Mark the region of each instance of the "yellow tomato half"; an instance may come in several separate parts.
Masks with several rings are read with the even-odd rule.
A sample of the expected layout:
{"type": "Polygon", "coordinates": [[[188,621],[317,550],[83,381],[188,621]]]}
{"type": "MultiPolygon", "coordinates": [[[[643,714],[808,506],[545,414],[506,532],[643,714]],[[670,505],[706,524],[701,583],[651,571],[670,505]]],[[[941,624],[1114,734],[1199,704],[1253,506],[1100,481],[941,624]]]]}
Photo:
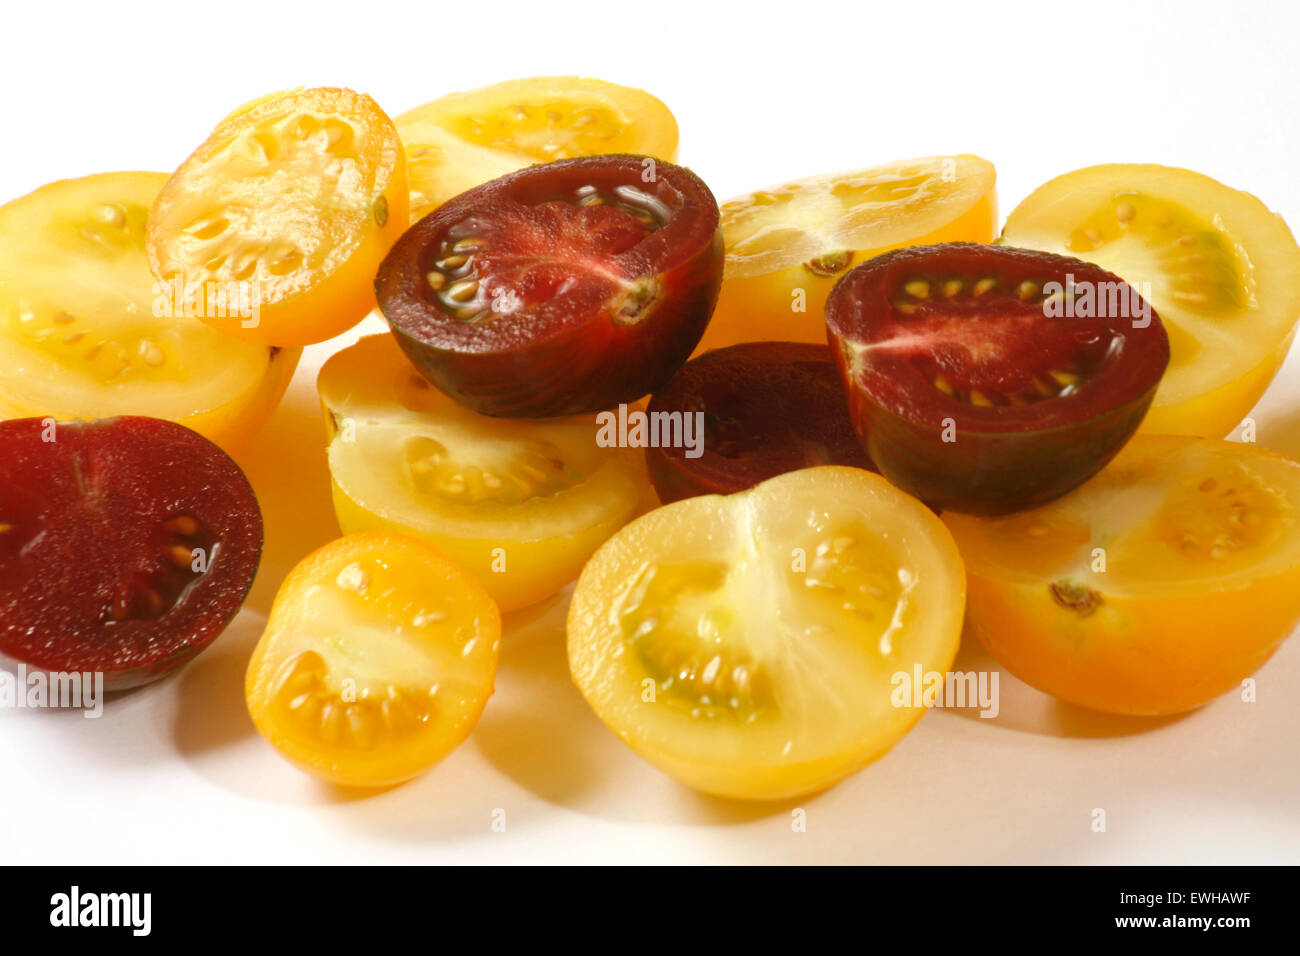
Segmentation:
{"type": "Polygon", "coordinates": [[[1075,491],[1041,508],[997,519],[945,513],[969,572],[967,622],[976,636],[1011,672],[1035,687],[1078,705],[1104,711],[1137,715],[1171,714],[1193,708],[1235,687],[1262,665],[1300,621],[1300,464],[1251,445],[1191,437],[1138,435],[1102,472],[1075,491]]]}
{"type": "Polygon", "coordinates": [[[477,185],[532,164],[596,154],[632,153],[675,162],[678,145],[678,128],[674,116],[662,102],[644,91],[590,78],[565,76],[513,80],[470,91],[451,94],[401,114],[396,121],[407,155],[411,191],[410,204],[412,221],[418,220],[449,199],[477,185]]]}
{"type": "Polygon", "coordinates": [[[307,557],[289,574],[277,594],[264,633],[251,658],[246,679],[246,700],[256,728],[290,761],[324,780],[351,786],[383,786],[403,782],[436,764],[469,736],[493,690],[501,634],[498,609],[474,578],[427,544],[404,536],[372,533],[339,538],[307,557]]]}
{"type": "Polygon", "coordinates": [[[265,422],[284,393],[302,350],[267,347],[230,337],[189,315],[183,298],[151,275],[144,248],[147,212],[167,180],[166,173],[117,172],[55,182],[0,207],[0,418],[40,417],[97,419],[123,415],[140,415],[178,421],[228,449],[238,446],[265,422]]]}
{"type": "Polygon", "coordinates": [[[1230,433],[1252,409],[1276,374],[1289,349],[1300,317],[1300,249],[1284,221],[1255,197],[1188,170],[1154,165],[1112,164],[1076,170],[1041,186],[1010,213],[1001,238],[1008,244],[1062,253],[1097,263],[1137,287],[1160,316],[1170,337],[1171,363],[1141,430],[1155,434],[1181,434],[1220,438],[1230,433]]]}
{"type": "Polygon", "coordinates": [[[268,96],[231,114],[179,168],[160,193],[149,215],[147,243],[150,265],[161,280],[180,281],[185,288],[241,297],[255,304],[251,318],[213,309],[208,294],[202,319],[229,334],[267,345],[298,346],[325,340],[352,327],[376,306],[372,284],[380,262],[408,224],[408,195],[404,156],[395,126],[370,97],[343,89],[308,89],[268,96]]]}
{"type": "Polygon", "coordinates": [[[947,671],[957,651],[964,599],[964,569],[951,537],[933,512],[874,473],[842,466],[825,466],[787,473],[731,496],[694,496],[654,510],[621,530],[592,557],[576,585],[567,623],[568,654],[573,679],[598,716],[639,755],[691,787],[718,795],[748,799],[781,799],[822,790],[884,754],[918,722],[924,709],[898,698],[899,676],[947,671]]]}
{"type": "Polygon", "coordinates": [[[997,220],[994,166],[971,154],[906,160],[855,172],[820,176],[762,190],[722,203],[721,214],[726,250],[724,280],[717,308],[696,353],[749,341],[826,342],[824,315],[826,298],[834,284],[850,267],[895,247],[954,241],[989,242],[996,233],[997,220]]]}

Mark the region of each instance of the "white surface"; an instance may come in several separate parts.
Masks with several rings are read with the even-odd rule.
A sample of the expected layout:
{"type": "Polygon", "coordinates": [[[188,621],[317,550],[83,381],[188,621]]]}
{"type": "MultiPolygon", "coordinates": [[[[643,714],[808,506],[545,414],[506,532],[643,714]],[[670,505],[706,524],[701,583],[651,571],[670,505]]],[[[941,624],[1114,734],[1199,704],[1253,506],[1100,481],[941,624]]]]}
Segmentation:
{"type": "MultiPolygon", "coordinates": [[[[313,387],[315,368],[341,341],[310,349],[285,403],[243,461],[266,511],[267,548],[250,603],[227,634],[177,677],[116,700],[99,721],[68,713],[0,713],[5,863],[502,861],[899,862],[1300,862],[1300,642],[1293,640],[1258,674],[1258,704],[1228,696],[1182,719],[1148,722],[1098,717],[1054,702],[1002,674],[1002,715],[982,721],[971,711],[935,711],[884,760],[826,794],[805,801],[807,832],[791,832],[791,805],[746,808],[694,795],[638,759],[596,721],[568,680],[562,644],[563,599],[511,623],[496,693],[472,739],[434,772],[403,787],[362,799],[337,794],[289,767],[255,733],[243,707],[242,671],[280,578],[303,554],[335,535],[313,387]],[[1090,832],[1094,807],[1107,809],[1109,832],[1090,832]],[[506,832],[491,831],[496,809],[506,811],[506,832]]],[[[672,107],[681,122],[682,157],[723,197],[793,177],[938,152],[974,151],[997,163],[1004,212],[1046,178],[1099,161],[1154,161],[1190,167],[1255,193],[1299,227],[1300,86],[1295,71],[1296,6],[1271,3],[966,4],[816,5],[533,3],[454,8],[372,2],[335,7],[236,2],[190,9],[177,4],[9,5],[2,14],[0,200],[18,196],[52,179],[123,168],[173,168],[229,109],[258,94],[298,85],[345,85],[371,93],[393,115],[444,93],[518,76],[579,72],[649,89],[672,107]]],[[[1256,413],[1260,443],[1300,458],[1300,354],[1294,355],[1256,413]]],[[[956,667],[993,667],[969,646],[956,667]]]]}

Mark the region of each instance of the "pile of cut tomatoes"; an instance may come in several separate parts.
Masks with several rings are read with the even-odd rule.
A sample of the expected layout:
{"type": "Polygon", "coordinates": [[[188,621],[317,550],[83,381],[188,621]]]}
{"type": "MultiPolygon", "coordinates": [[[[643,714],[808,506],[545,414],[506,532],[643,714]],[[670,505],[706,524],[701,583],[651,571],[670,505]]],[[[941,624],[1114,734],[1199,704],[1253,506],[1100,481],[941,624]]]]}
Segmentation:
{"type": "Polygon", "coordinates": [[[824,789],[887,752],[925,713],[899,681],[951,669],[964,630],[1029,685],[1085,708],[1130,715],[1167,715],[1199,706],[1250,677],[1300,622],[1300,464],[1230,435],[1277,375],[1300,320],[1300,250],[1284,222],[1252,196],[1185,169],[1115,163],[1071,172],[1035,189],[999,226],[993,164],[973,155],[936,156],[794,181],[724,202],[677,160],[678,130],[670,110],[648,93],[586,78],[519,80],[445,97],[392,119],[369,97],[341,88],[276,92],[235,110],[173,173],[111,173],[52,183],[0,209],[0,652],[34,670],[102,673],[115,690],[170,674],[213,641],[242,608],[264,546],[261,507],[230,452],[253,443],[291,381],[303,349],[341,336],[377,308],[391,330],[331,351],[316,380],[339,538],[303,559],[282,582],[247,671],[246,700],[256,727],[287,759],[335,784],[383,787],[425,772],[468,737],[491,694],[508,614],[571,591],[566,632],[573,681],[600,719],[645,759],[699,791],[744,799],[780,799],[824,789]]]}

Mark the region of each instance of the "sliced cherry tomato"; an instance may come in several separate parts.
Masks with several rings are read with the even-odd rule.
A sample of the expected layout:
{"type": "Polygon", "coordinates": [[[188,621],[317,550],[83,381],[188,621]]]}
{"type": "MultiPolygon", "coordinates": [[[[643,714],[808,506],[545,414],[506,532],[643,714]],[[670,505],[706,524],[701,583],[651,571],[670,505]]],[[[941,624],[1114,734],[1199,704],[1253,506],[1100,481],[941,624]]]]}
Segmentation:
{"type": "Polygon", "coordinates": [[[1135,431],[1150,403],[1169,358],[1169,343],[1159,318],[1126,282],[1096,266],[1062,256],[994,246],[956,243],[896,250],[857,267],[837,285],[827,304],[827,324],[849,394],[850,410],[871,459],[891,481],[935,507],[990,514],[1033,507],[1071,490],[1100,469],[1135,431]]]}
{"type": "Polygon", "coordinates": [[[688,357],[710,317],[721,277],[722,243],[715,200],[703,182],[688,170],[646,157],[619,155],[567,160],[521,170],[462,194],[408,230],[383,263],[376,284],[380,305],[404,350],[431,381],[450,396],[484,414],[507,417],[546,417],[581,414],[636,400],[662,385],[688,357]]]}
{"type": "Polygon", "coordinates": [[[1191,709],[1237,686],[1264,663],[1300,621],[1300,464],[1251,445],[1176,436],[1136,436],[1103,472],[1072,493],[1044,507],[1005,518],[989,519],[945,514],[970,572],[967,619],[973,633],[1012,673],[1041,690],[1085,707],[1123,714],[1171,714],[1191,709]]]}
{"type": "Polygon", "coordinates": [[[155,275],[189,289],[225,291],[257,304],[251,316],[213,307],[205,294],[202,319],[232,335],[268,345],[297,346],[322,341],[351,328],[375,307],[372,278],[382,258],[408,225],[408,197],[404,156],[395,126],[370,97],[341,89],[313,89],[277,94],[241,108],[221,123],[173,175],[158,197],[149,216],[147,251],[155,275]]]}
{"type": "Polygon", "coordinates": [[[406,359],[391,335],[370,336],[331,357],[317,381],[330,438],[328,452],[337,517],[344,532],[376,529],[407,533],[427,540],[476,575],[503,610],[513,610],[548,598],[575,578],[595,548],[640,511],[649,488],[643,457],[637,448],[601,447],[595,417],[540,421],[493,419],[462,407],[432,387],[406,359]]]}
{"type": "Polygon", "coordinates": [[[278,591],[264,633],[251,658],[246,679],[246,700],[256,728],[281,754],[307,772],[331,782],[351,786],[387,786],[411,779],[443,759],[469,736],[493,690],[502,627],[496,606],[475,579],[426,543],[401,535],[366,533],[336,539],[295,566],[278,591]]]}
{"type": "Polygon", "coordinates": [[[584,77],[564,76],[513,80],[470,91],[451,94],[402,114],[395,121],[406,150],[410,184],[412,221],[418,220],[459,193],[528,165],[597,154],[631,153],[673,162],[677,156],[678,128],[674,116],[661,101],[641,90],[584,77]]]}
{"type": "Polygon", "coordinates": [[[0,422],[0,652],[38,668],[55,672],[100,672],[107,690],[123,689],[160,678],[194,657],[220,634],[239,609],[256,573],[262,547],[262,519],[253,491],[238,466],[214,444],[184,426],[153,418],[123,417],[99,421],[58,423],[33,418],[0,422]]]}
{"type": "Polygon", "coordinates": [[[988,242],[996,235],[997,220],[994,165],[976,156],[957,155],[905,160],[856,172],[826,175],[788,183],[733,199],[721,205],[721,219],[726,248],[724,281],[715,314],[696,353],[749,341],[826,342],[823,320],[826,299],[837,279],[854,265],[893,248],[956,241],[988,242]]]}
{"type": "Polygon", "coordinates": [[[1172,353],[1170,366],[1143,426],[1144,432],[1222,437],[1230,433],[1250,411],[1275,376],[1290,347],[1300,316],[1300,249],[1284,221],[1253,196],[1188,170],[1152,165],[1111,164],[1077,170],[1042,185],[1009,215],[1002,238],[1015,245],[1064,253],[1099,264],[1139,287],[1157,309],[1168,330],[1172,353]]]}
{"type": "Polygon", "coordinates": [[[895,706],[896,674],[947,670],[956,654],[965,600],[961,557],[937,516],[877,475],[856,468],[825,466],[784,474],[733,496],[697,496],[656,509],[620,531],[589,561],[576,587],[568,618],[568,654],[574,680],[599,717],[632,749],[685,784],[710,793],[747,799],[780,799],[821,790],[868,764],[896,744],[921,716],[924,708],[895,706]]]}
{"type": "Polygon", "coordinates": [[[647,449],[647,464],[660,501],[667,503],[698,494],[732,494],[786,472],[819,465],[838,464],[874,470],[850,419],[843,385],[831,350],[823,344],[766,342],[744,344],[711,352],[690,361],[653,397],[648,409],[648,421],[662,440],[647,449]]]}
{"type": "Polygon", "coordinates": [[[243,442],[266,421],[288,385],[300,356],[300,349],[274,349],[234,339],[185,314],[184,301],[156,284],[145,255],[145,224],[149,208],[168,178],[162,173],[122,172],[54,182],[0,208],[0,418],[51,417],[61,420],[133,414],[176,420],[229,449],[243,442]]]}

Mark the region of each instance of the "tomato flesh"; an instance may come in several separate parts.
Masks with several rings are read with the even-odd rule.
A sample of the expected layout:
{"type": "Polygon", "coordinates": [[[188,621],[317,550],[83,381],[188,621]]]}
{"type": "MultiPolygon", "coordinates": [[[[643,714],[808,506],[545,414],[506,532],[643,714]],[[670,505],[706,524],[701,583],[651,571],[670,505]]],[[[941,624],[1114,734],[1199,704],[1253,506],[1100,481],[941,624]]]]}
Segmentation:
{"type": "Polygon", "coordinates": [[[391,335],[370,336],[329,358],[317,381],[330,441],[327,451],[338,521],[345,533],[376,529],[404,533],[427,540],[475,575],[503,610],[514,610],[546,599],[574,579],[597,546],[640,511],[649,487],[640,449],[600,445],[594,416],[538,421],[488,418],[465,408],[436,390],[408,361],[391,335]]]}
{"type": "Polygon", "coordinates": [[[604,156],[556,162],[519,171],[462,194],[410,229],[385,260],[375,284],[381,308],[410,359],[442,391],[482,414],[506,417],[548,417],[590,413],[639,398],[663,384],[692,351],[710,317],[721,276],[722,245],[716,203],[705,185],[689,171],[642,156],[604,156]]]}
{"type": "Polygon", "coordinates": [[[957,649],[964,601],[964,578],[960,558],[945,528],[929,510],[876,475],[856,468],[825,466],[786,473],[735,495],[693,497],[653,510],[612,537],[588,563],[575,589],[567,624],[569,662],[574,680],[599,717],[627,744],[656,766],[697,790],[742,799],[780,799],[822,790],[884,754],[920,719],[923,708],[896,705],[892,692],[898,672],[947,670],[957,649]]]}
{"type": "Polygon", "coordinates": [[[255,314],[247,317],[207,305],[200,317],[230,335],[272,346],[301,346],[325,340],[353,326],[374,308],[372,277],[380,261],[408,223],[405,159],[395,126],[370,97],[347,90],[325,88],[276,94],[247,105],[223,121],[167,182],[149,214],[148,255],[155,276],[196,290],[221,289],[259,303],[255,314]]]}
{"type": "Polygon", "coordinates": [[[103,672],[107,690],[123,689],[162,677],[193,657],[218,636],[239,609],[256,572],[262,548],[262,519],[253,491],[237,465],[216,446],[185,427],[158,419],[126,417],[90,422],[53,423],[43,419],[17,419],[0,423],[0,652],[44,670],[103,672]]]}
{"type": "Polygon", "coordinates": [[[675,162],[679,135],[674,116],[661,101],[643,91],[587,77],[561,76],[511,80],[474,90],[450,94],[399,115],[395,121],[406,150],[410,184],[412,222],[417,221],[456,195],[499,176],[536,163],[607,153],[633,153],[675,162]]]}
{"type": "Polygon", "coordinates": [[[51,183],[0,208],[0,418],[44,417],[97,419],[120,415],[144,415],[178,421],[228,449],[244,443],[267,419],[292,378],[301,350],[270,348],[232,338],[196,319],[182,298],[156,286],[144,249],[148,210],[167,180],[165,173],[119,172],[51,183]]]}
{"type": "Polygon", "coordinates": [[[1011,248],[959,243],[899,250],[876,258],[852,271],[837,286],[827,304],[827,324],[849,395],[850,408],[866,449],[883,474],[935,507],[980,513],[997,513],[1032,507],[1078,486],[1114,455],[1141,422],[1168,361],[1169,343],[1158,316],[1120,278],[1079,260],[1011,248]],[[1107,306],[1093,308],[1103,293],[1107,306]]]}
{"type": "Polygon", "coordinates": [[[284,757],[313,775],[346,786],[387,786],[410,779],[437,763],[468,737],[492,692],[500,642],[500,617],[495,605],[473,578],[429,545],[409,537],[374,532],[352,535],[334,541],[305,558],[288,576],[277,595],[265,631],[249,662],[245,696],[256,727],[284,757]]]}
{"type": "Polygon", "coordinates": [[[1186,169],[1142,164],[1110,164],[1075,170],[1042,185],[1010,213],[1003,232],[1003,242],[1067,254],[1093,262],[1140,287],[1160,313],[1170,337],[1171,361],[1142,429],[1153,434],[1185,434],[1219,438],[1231,433],[1256,404],[1285,359],[1300,319],[1300,249],[1285,222],[1253,196],[1186,169]]]}

